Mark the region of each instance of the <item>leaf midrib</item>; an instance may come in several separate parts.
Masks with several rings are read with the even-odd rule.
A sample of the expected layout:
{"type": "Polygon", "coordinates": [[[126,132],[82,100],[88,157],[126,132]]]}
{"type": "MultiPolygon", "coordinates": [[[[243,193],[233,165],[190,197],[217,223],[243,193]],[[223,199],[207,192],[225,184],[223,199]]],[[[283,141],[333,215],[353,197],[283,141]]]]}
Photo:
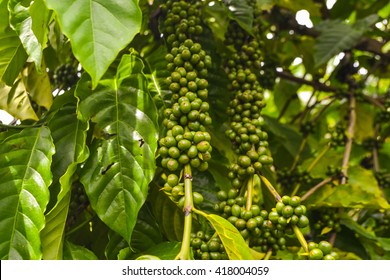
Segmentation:
{"type": "MultiPolygon", "coordinates": [[[[9,259],[11,249],[13,243],[16,230],[16,226],[17,216],[22,214],[23,213],[19,212],[20,201],[21,201],[20,195],[23,189],[24,189],[23,185],[27,175],[27,171],[30,166],[32,160],[32,156],[35,149],[37,145],[39,137],[37,136],[41,133],[40,132],[36,135],[34,143],[32,147],[28,162],[25,170],[22,182],[22,187],[19,193],[19,198],[18,200],[16,209],[17,209],[15,213],[13,226],[12,228],[12,232],[10,240],[10,245],[8,253],[8,257],[9,259]]],[[[40,131],[43,128],[39,128],[40,131]]]]}

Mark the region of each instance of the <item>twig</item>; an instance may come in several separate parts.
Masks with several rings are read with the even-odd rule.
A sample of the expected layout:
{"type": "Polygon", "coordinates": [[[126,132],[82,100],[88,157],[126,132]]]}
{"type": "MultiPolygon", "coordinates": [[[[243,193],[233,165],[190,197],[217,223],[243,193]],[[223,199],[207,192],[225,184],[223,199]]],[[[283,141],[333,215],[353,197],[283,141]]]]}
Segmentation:
{"type": "Polygon", "coordinates": [[[282,72],[276,72],[277,76],[283,79],[285,79],[301,84],[305,84],[311,86],[315,89],[326,92],[335,92],[339,89],[338,88],[331,86],[329,86],[319,82],[306,80],[307,79],[297,77],[292,74],[292,73],[284,71],[280,71],[282,72]]]}
{"type": "Polygon", "coordinates": [[[380,170],[379,157],[378,153],[378,149],[377,140],[380,128],[380,124],[376,124],[374,132],[374,144],[375,142],[373,149],[372,154],[373,152],[373,169],[375,173],[379,172],[380,170]]]}
{"type": "Polygon", "coordinates": [[[354,95],[355,94],[351,94],[349,100],[349,123],[347,131],[347,142],[346,142],[344,154],[342,164],[342,175],[343,175],[340,181],[341,184],[346,184],[347,182],[348,171],[349,165],[349,161],[351,153],[354,135],[355,131],[356,115],[356,99],[354,95]]]}
{"type": "Polygon", "coordinates": [[[334,179],[334,177],[330,177],[326,179],[325,179],[313,187],[306,193],[301,197],[301,201],[303,201],[307,199],[315,192],[322,187],[330,182],[334,179]]]}

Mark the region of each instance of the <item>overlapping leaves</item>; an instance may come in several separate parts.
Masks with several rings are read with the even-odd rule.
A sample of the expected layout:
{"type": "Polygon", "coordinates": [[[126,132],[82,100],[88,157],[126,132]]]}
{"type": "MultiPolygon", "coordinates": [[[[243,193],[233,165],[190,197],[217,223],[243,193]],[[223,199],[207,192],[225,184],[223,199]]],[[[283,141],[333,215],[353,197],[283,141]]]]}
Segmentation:
{"type": "Polygon", "coordinates": [[[83,77],[76,91],[76,96],[80,99],[78,113],[80,119],[86,121],[90,119],[94,122],[95,138],[91,146],[91,154],[82,171],[81,180],[85,187],[92,206],[102,221],[119,234],[129,243],[135,225],[139,210],[146,200],[148,183],[152,180],[155,169],[155,161],[154,157],[157,146],[158,135],[157,130],[157,110],[148,92],[147,78],[142,73],[143,65],[140,59],[134,55],[124,55],[117,69],[116,75],[103,80],[99,84],[95,89],[91,91],[91,84],[87,76],[83,77]]]}

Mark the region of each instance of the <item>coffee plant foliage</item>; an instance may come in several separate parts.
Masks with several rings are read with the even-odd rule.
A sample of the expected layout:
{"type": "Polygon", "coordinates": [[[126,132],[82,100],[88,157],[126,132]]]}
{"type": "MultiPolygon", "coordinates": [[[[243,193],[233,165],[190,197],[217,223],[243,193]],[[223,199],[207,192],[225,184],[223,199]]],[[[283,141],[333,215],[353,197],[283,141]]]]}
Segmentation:
{"type": "Polygon", "coordinates": [[[77,1],[36,0],[32,1],[0,0],[0,109],[12,116],[13,121],[0,123],[0,259],[92,259],[121,260],[152,259],[311,260],[390,259],[390,34],[390,6],[388,1],[338,1],[330,8],[328,1],[216,0],[147,0],[77,1]],[[306,12],[310,17],[310,25],[301,23],[297,15],[306,12]]]}

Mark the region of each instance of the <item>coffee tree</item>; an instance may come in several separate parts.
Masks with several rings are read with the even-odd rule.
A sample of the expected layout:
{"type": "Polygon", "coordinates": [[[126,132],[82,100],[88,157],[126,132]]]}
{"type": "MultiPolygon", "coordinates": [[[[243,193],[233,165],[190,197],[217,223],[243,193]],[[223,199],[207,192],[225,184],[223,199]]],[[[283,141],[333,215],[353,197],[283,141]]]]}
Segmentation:
{"type": "Polygon", "coordinates": [[[388,1],[262,1],[157,0],[67,1],[42,0],[26,1],[2,0],[0,5],[0,108],[13,116],[13,122],[0,124],[0,259],[243,259],[250,260],[273,259],[334,260],[341,259],[390,259],[390,128],[389,23],[390,7],[388,1]],[[311,16],[305,25],[299,20],[302,13],[311,16]]]}

